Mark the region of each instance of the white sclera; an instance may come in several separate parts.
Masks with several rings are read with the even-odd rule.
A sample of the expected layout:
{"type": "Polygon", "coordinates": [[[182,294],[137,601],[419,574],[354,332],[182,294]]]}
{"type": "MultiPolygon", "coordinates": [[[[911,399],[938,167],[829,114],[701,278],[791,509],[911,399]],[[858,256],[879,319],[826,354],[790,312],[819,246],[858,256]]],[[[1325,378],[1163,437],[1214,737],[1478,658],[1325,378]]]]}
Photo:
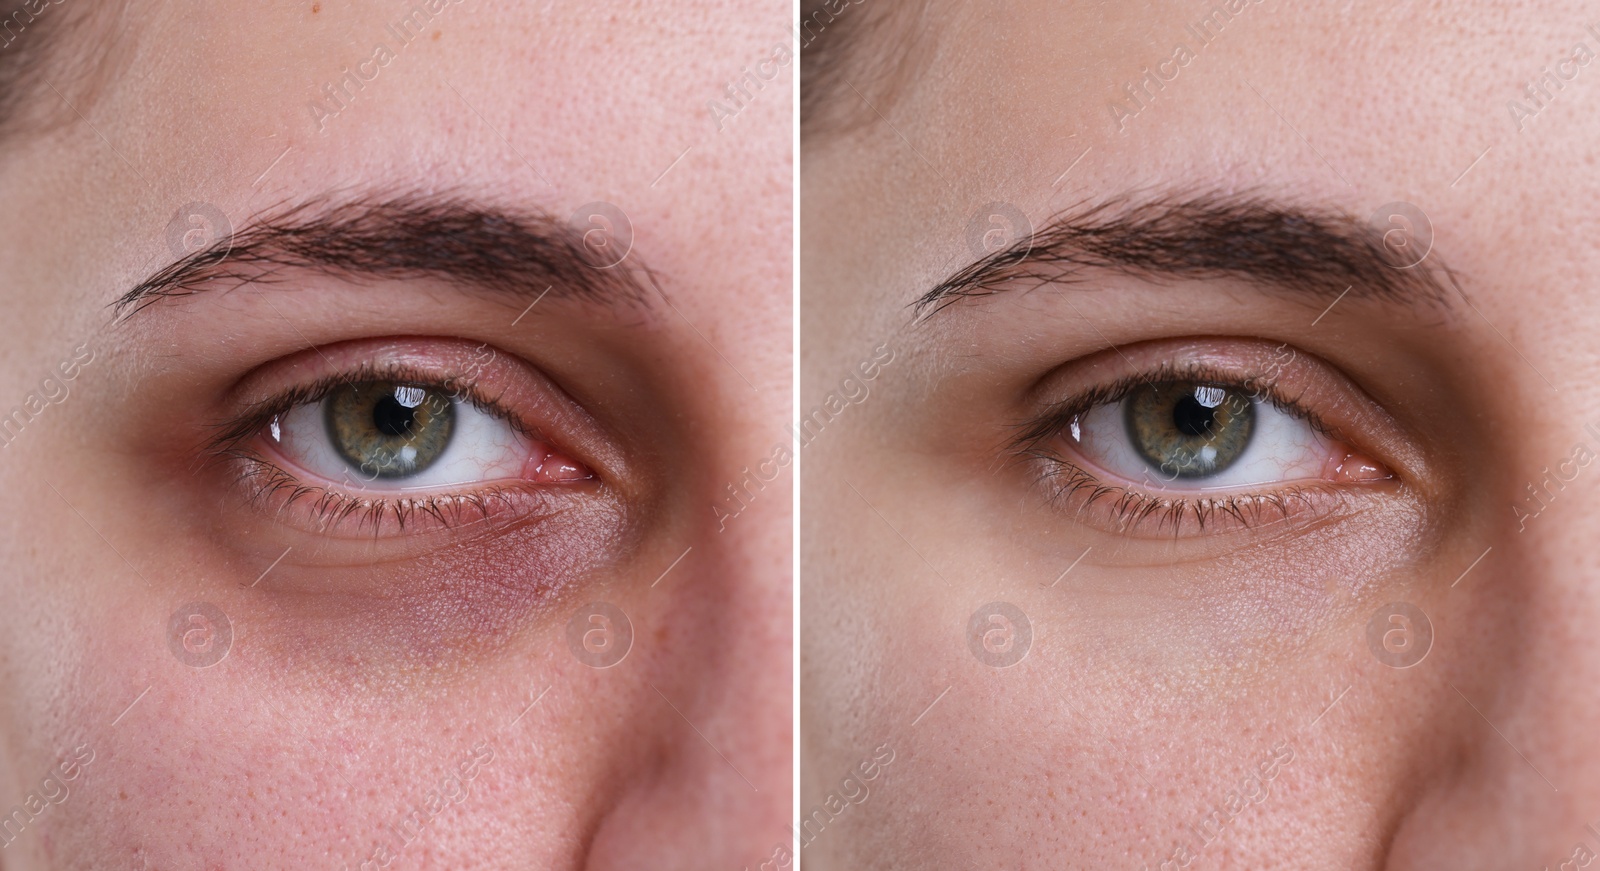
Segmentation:
{"type": "Polygon", "coordinates": [[[1264,487],[1322,477],[1332,447],[1308,422],[1261,401],[1250,400],[1254,416],[1254,428],[1245,450],[1231,465],[1208,476],[1183,478],[1148,462],[1133,444],[1125,423],[1125,400],[1099,405],[1080,415],[1073,425],[1074,442],[1084,457],[1107,471],[1152,490],[1194,492],[1264,487]]]}
{"type": "Polygon", "coordinates": [[[350,489],[392,492],[473,486],[496,480],[520,477],[532,450],[530,444],[505,421],[462,401],[450,400],[454,421],[453,431],[444,452],[429,466],[407,477],[381,478],[348,462],[333,444],[325,423],[325,399],[295,407],[279,417],[272,427],[278,450],[307,471],[350,489]]]}

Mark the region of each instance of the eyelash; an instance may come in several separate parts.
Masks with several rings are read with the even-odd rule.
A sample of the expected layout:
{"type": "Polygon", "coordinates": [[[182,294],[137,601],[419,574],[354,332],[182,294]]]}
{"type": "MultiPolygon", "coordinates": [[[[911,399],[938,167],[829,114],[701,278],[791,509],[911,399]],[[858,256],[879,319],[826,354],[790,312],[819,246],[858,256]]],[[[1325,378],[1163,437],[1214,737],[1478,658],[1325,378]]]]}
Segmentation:
{"type": "Polygon", "coordinates": [[[359,497],[322,486],[308,484],[252,449],[250,445],[275,418],[301,405],[320,402],[338,387],[357,382],[390,381],[410,383],[445,392],[508,424],[517,434],[536,440],[539,436],[496,398],[483,393],[477,385],[464,382],[461,375],[445,375],[409,366],[364,364],[355,369],[298,386],[254,405],[236,418],[216,424],[217,434],[206,444],[204,455],[214,461],[231,462],[239,485],[246,488],[247,501],[255,508],[286,492],[280,511],[309,498],[309,516],[319,529],[327,529],[359,512],[358,529],[370,524],[375,534],[388,519],[401,529],[418,513],[430,516],[446,529],[490,518],[497,507],[509,508],[526,489],[510,486],[495,486],[464,494],[440,494],[400,499],[359,497]]]}
{"type": "Polygon", "coordinates": [[[1125,532],[1152,521],[1158,531],[1170,524],[1176,537],[1187,520],[1202,530],[1218,516],[1230,518],[1243,528],[1252,529],[1289,519],[1297,506],[1311,509],[1314,498],[1341,498],[1346,492],[1336,485],[1300,484],[1267,494],[1229,494],[1200,499],[1159,497],[1118,485],[1107,484],[1086,469],[1054,452],[1050,444],[1065,432],[1076,417],[1096,407],[1121,401],[1138,387],[1169,381],[1190,381],[1241,390],[1304,422],[1321,435],[1342,441],[1338,432],[1296,397],[1286,396],[1271,377],[1255,373],[1244,377],[1208,366],[1167,364],[1138,375],[1125,377],[1057,403],[1036,419],[1022,423],[1012,444],[1014,455],[1040,465],[1037,482],[1047,490],[1047,501],[1060,510],[1075,496],[1083,495],[1077,509],[1080,513],[1099,501],[1110,498],[1109,512],[1118,530],[1125,532]]]}

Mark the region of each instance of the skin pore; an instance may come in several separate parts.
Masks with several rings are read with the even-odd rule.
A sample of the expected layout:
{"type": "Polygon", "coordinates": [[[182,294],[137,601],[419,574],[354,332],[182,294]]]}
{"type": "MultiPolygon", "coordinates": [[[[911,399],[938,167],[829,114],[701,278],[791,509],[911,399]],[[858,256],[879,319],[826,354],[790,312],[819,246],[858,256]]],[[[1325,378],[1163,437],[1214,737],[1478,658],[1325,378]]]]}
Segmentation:
{"type": "Polygon", "coordinates": [[[874,21],[849,52],[894,44],[905,76],[850,78],[848,58],[826,99],[851,103],[807,131],[802,150],[802,417],[877,347],[895,352],[869,391],[808,444],[803,471],[802,841],[809,868],[1543,867],[1600,847],[1600,760],[1591,749],[1600,654],[1589,628],[1600,613],[1584,493],[1600,410],[1589,346],[1600,316],[1588,279],[1595,271],[1592,69],[1569,62],[1536,103],[1524,86],[1587,48],[1600,51],[1592,9],[1556,3],[1444,7],[1366,3],[1327,8],[1278,3],[962,5],[935,1],[874,21]],[[1082,404],[1120,402],[1112,386],[1169,380],[1224,384],[1260,400],[1257,421],[1292,408],[1325,428],[1312,442],[1342,459],[1320,464],[1279,455],[1222,493],[1195,495],[1195,483],[1132,468],[1105,444],[1127,436],[1082,404]],[[1380,265],[1392,202],[1417,205],[1432,228],[1424,262],[1380,265]],[[880,745],[895,750],[863,798],[827,801],[880,745]],[[1314,217],[1347,248],[1262,234],[1309,227],[1314,217]],[[984,291],[918,306],[940,288],[967,287],[986,260],[984,291]]]}
{"type": "MultiPolygon", "coordinates": [[[[75,39],[114,44],[116,71],[102,82],[66,77],[41,90],[66,120],[12,133],[0,166],[7,321],[0,356],[10,390],[0,409],[44,395],[0,449],[0,481],[14,497],[0,521],[6,599],[0,645],[0,807],[24,806],[23,826],[2,836],[1,868],[502,868],[743,867],[783,835],[791,796],[790,484],[779,477],[725,530],[711,507],[782,435],[790,403],[792,63],[720,128],[705,104],[787,39],[782,4],[609,5],[602,15],[578,6],[474,1],[413,5],[311,3],[138,5],[61,32],[51,51],[72,51],[75,39]],[[378,473],[330,473],[319,420],[280,405],[353,380],[422,384],[456,402],[452,478],[404,495],[378,473]],[[225,616],[231,646],[220,661],[197,663],[220,629],[183,616],[192,602],[225,616]],[[146,306],[113,304],[176,262],[200,267],[144,284],[146,306]],[[606,659],[621,631],[618,612],[632,629],[625,658],[606,659]]],[[[69,10],[48,6],[17,46],[69,10]]]]}

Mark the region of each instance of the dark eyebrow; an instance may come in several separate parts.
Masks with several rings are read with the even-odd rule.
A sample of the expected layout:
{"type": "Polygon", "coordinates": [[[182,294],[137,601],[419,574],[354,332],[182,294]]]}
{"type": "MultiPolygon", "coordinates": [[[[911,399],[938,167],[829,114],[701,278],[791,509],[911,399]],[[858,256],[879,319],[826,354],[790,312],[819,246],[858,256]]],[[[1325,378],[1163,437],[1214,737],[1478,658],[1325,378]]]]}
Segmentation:
{"type": "Polygon", "coordinates": [[[1302,294],[1330,303],[1343,295],[1449,309],[1451,296],[1461,292],[1454,273],[1431,250],[1419,264],[1397,269],[1395,255],[1385,249],[1383,230],[1334,209],[1296,206],[1249,193],[1240,195],[1169,195],[1153,197],[1127,196],[1068,209],[1047,221],[1041,228],[955,272],[912,303],[919,319],[965,298],[989,295],[1023,286],[1082,282],[1093,269],[1153,280],[1235,278],[1268,290],[1302,294]]]}
{"type": "MultiPolygon", "coordinates": [[[[613,255],[600,259],[587,247],[583,229],[536,210],[498,208],[456,195],[399,195],[319,198],[263,212],[231,234],[168,265],[138,283],[112,304],[119,319],[162,299],[197,294],[221,285],[268,284],[285,281],[284,270],[306,270],[347,280],[437,278],[461,286],[505,294],[516,302],[533,301],[544,294],[608,306],[649,308],[652,293],[660,293],[654,274],[630,250],[620,263],[601,268],[613,255]]],[[[615,252],[633,240],[630,227],[625,238],[610,239],[615,252]]]]}

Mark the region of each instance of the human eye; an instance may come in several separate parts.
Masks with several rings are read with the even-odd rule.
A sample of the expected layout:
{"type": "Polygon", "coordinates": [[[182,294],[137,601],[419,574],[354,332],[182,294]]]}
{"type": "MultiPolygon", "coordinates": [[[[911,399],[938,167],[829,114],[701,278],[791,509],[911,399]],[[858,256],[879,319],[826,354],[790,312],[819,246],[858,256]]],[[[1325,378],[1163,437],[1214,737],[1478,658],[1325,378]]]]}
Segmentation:
{"type": "MultiPolygon", "coordinates": [[[[563,398],[510,360],[453,342],[401,340],[356,343],[311,351],[264,371],[248,391],[257,395],[221,426],[210,453],[228,465],[248,503],[290,525],[324,534],[381,536],[513,517],[548,499],[554,489],[579,487],[594,480],[597,472],[561,443],[562,419],[576,417],[575,409],[559,409],[563,398]]],[[[581,441],[580,433],[567,433],[568,441],[581,441]]]]}
{"type": "Polygon", "coordinates": [[[1039,463],[1049,497],[1081,518],[1119,532],[1195,533],[1228,525],[1246,527],[1328,513],[1369,489],[1395,484],[1399,477],[1381,449],[1398,441],[1393,422],[1334,368],[1313,358],[1254,341],[1156,343],[1103,355],[1062,379],[1082,385],[1047,405],[1018,441],[1026,456],[1039,463]]]}

